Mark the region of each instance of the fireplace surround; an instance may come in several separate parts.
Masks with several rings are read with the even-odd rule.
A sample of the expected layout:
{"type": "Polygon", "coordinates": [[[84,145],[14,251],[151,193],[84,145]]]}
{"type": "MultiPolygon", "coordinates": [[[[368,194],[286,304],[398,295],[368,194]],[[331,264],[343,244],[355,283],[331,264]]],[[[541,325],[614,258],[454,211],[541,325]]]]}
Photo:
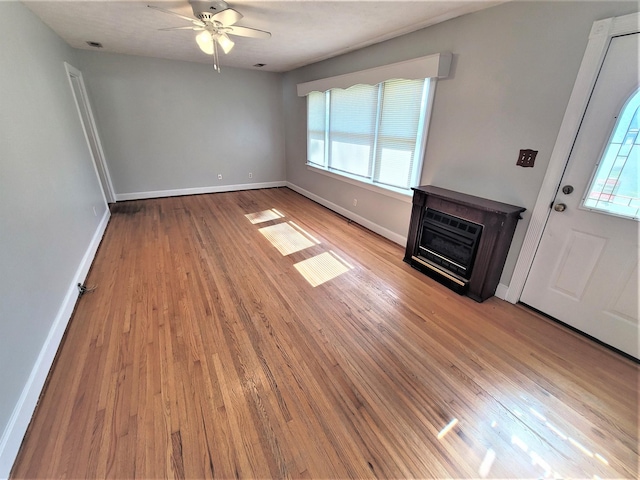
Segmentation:
{"type": "Polygon", "coordinates": [[[459,293],[481,302],[494,295],[500,278],[517,223],[524,208],[428,185],[414,188],[412,212],[404,261],[459,293]]]}

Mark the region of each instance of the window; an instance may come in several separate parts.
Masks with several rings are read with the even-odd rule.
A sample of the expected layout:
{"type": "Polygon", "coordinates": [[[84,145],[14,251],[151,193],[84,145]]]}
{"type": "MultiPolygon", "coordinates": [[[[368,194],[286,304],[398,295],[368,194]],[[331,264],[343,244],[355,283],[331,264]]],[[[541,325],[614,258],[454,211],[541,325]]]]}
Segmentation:
{"type": "Polygon", "coordinates": [[[430,98],[432,83],[430,79],[407,80],[395,79],[385,81],[375,85],[358,84],[346,89],[334,88],[323,92],[313,91],[308,94],[307,141],[307,163],[312,166],[385,188],[405,193],[419,182],[430,107],[430,98]]]}
{"type": "Polygon", "coordinates": [[[596,168],[590,187],[587,192],[583,203],[584,207],[609,214],[631,218],[640,219],[640,193],[639,185],[640,173],[638,169],[640,157],[640,90],[638,90],[627,102],[618,116],[618,120],[602,157],[596,168]]]}

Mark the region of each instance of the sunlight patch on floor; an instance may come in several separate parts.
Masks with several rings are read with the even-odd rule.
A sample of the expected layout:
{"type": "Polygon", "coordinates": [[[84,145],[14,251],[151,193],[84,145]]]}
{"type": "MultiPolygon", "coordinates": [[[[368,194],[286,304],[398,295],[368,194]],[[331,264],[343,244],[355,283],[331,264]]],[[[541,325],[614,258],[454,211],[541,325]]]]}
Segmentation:
{"type": "Polygon", "coordinates": [[[259,229],[260,233],[264,235],[277,250],[284,256],[300,251],[317,244],[304,235],[304,234],[297,230],[288,223],[280,223],[278,224],[265,227],[259,229]]]}
{"type": "Polygon", "coordinates": [[[276,209],[271,209],[269,210],[265,210],[260,212],[245,214],[245,217],[253,224],[255,224],[273,220],[277,220],[285,216],[276,209]]]}
{"type": "Polygon", "coordinates": [[[303,229],[294,222],[292,221],[287,222],[299,231],[316,244],[322,243],[305,230],[303,229]]]}
{"type": "Polygon", "coordinates": [[[333,252],[329,251],[321,254],[293,265],[309,283],[313,287],[320,285],[354,268],[333,252]]]}

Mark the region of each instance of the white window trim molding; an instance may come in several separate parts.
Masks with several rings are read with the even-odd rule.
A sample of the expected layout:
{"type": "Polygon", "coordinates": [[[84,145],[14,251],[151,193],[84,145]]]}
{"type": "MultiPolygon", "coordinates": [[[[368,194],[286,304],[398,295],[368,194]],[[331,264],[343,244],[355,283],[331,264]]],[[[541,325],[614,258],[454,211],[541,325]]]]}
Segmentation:
{"type": "MultiPolygon", "coordinates": [[[[330,168],[321,166],[307,161],[307,169],[327,176],[331,178],[364,188],[368,190],[388,196],[404,202],[411,203],[413,193],[411,189],[407,189],[399,188],[388,185],[377,184],[370,179],[364,179],[346,172],[334,172],[330,168]]],[[[423,168],[431,118],[437,80],[434,78],[430,78],[427,96],[427,108],[425,114],[424,130],[421,137],[421,143],[418,158],[414,167],[418,175],[412,181],[419,182],[423,168]]]]}
{"type": "Polygon", "coordinates": [[[354,185],[364,189],[396,199],[406,203],[412,203],[413,190],[410,190],[405,193],[401,191],[392,190],[391,187],[382,187],[372,183],[361,180],[346,173],[334,173],[327,169],[308,163],[306,165],[308,170],[317,173],[324,175],[333,179],[354,185]]]}
{"type": "Polygon", "coordinates": [[[400,78],[410,80],[425,78],[446,78],[449,73],[452,55],[449,51],[386,65],[350,73],[297,84],[297,93],[300,97],[305,96],[314,91],[324,92],[333,88],[340,88],[345,89],[358,84],[376,85],[387,80],[400,78]]]}
{"type": "Polygon", "coordinates": [[[639,32],[640,12],[627,15],[600,20],[593,23],[586,49],[569,101],[540,191],[536,201],[522,247],[505,298],[511,304],[519,301],[549,216],[551,203],[555,198],[575,138],[577,134],[600,69],[612,38],[617,36],[639,32]]]}

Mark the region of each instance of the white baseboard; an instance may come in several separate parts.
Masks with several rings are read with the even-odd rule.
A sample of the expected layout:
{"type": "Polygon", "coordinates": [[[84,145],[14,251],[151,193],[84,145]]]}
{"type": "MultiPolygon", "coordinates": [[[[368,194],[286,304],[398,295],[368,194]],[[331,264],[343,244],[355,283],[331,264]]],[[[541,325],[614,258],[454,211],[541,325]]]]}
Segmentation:
{"type": "Polygon", "coordinates": [[[80,263],[33,368],[5,429],[0,438],[0,479],[8,478],[12,467],[38,402],[41,393],[65,331],[74,309],[78,296],[78,283],[84,283],[89,270],[106,229],[111,212],[107,208],[80,263]]]}
{"type": "Polygon", "coordinates": [[[343,216],[386,238],[400,245],[405,246],[407,241],[407,237],[398,234],[369,220],[323,198],[289,182],[285,182],[287,187],[343,216]]]}
{"type": "Polygon", "coordinates": [[[495,296],[503,300],[506,300],[507,293],[509,288],[508,286],[501,283],[499,283],[496,289],[495,296]]]}
{"type": "Polygon", "coordinates": [[[269,182],[231,185],[188,188],[156,191],[138,192],[119,194],[115,195],[117,201],[135,200],[144,199],[159,198],[177,196],[227,192],[245,190],[281,187],[286,186],[288,182],[282,181],[276,181],[274,182],[269,182]]]}

